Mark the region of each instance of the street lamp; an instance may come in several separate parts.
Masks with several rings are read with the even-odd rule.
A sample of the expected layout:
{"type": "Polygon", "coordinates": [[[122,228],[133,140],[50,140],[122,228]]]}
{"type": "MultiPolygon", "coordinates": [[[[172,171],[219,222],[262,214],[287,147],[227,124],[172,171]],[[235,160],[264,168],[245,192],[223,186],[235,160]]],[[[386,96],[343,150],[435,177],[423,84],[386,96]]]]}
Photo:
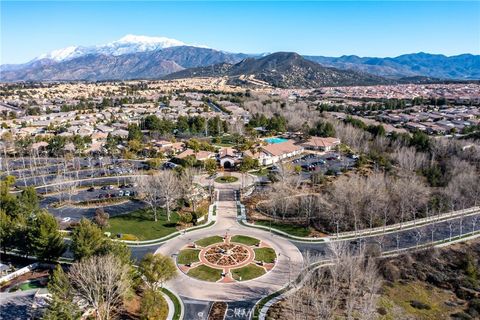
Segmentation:
{"type": "MultiPolygon", "coordinates": [[[[289,263],[289,285],[291,281],[291,258],[287,255],[283,254],[283,256],[284,256],[288,259],[289,263]]],[[[281,255],[281,253],[279,253],[279,258],[281,255]]]]}

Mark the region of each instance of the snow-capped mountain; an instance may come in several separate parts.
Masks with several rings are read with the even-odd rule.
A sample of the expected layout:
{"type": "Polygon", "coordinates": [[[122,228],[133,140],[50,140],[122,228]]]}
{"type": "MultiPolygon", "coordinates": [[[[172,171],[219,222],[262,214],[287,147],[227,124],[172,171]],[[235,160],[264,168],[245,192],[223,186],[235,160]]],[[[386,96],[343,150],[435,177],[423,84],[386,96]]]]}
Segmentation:
{"type": "Polygon", "coordinates": [[[35,62],[37,60],[48,59],[56,61],[64,61],[90,54],[101,54],[105,55],[118,56],[126,54],[150,51],[172,47],[181,46],[187,46],[184,42],[178,40],[165,37],[155,37],[132,35],[126,35],[120,39],[107,44],[92,46],[71,46],[61,49],[52,51],[41,55],[34,59],[35,62]]]}

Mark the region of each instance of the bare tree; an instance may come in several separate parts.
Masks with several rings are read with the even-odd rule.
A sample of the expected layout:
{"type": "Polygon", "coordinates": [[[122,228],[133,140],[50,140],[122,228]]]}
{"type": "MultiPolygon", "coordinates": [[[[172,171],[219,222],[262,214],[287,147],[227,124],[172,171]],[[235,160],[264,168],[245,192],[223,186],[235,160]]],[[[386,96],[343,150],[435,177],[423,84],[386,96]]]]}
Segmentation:
{"type": "Polygon", "coordinates": [[[179,181],[181,190],[183,196],[192,206],[193,211],[196,212],[196,205],[200,198],[200,195],[197,186],[194,181],[195,181],[195,176],[199,176],[200,172],[197,168],[186,168],[182,174],[179,181]]]}
{"type": "Polygon", "coordinates": [[[64,183],[64,189],[66,193],[68,196],[68,201],[71,202],[72,197],[76,192],[78,185],[78,181],[68,181],[64,183]]]}
{"type": "Polygon", "coordinates": [[[376,265],[372,259],[366,258],[364,249],[360,248],[358,252],[353,253],[345,242],[334,242],[329,246],[333,265],[322,267],[315,271],[304,283],[301,289],[291,295],[287,301],[288,306],[293,315],[292,319],[306,319],[310,320],[317,319],[334,319],[340,316],[349,319],[375,319],[377,293],[381,284],[381,279],[378,273],[376,265]]]}
{"type": "Polygon", "coordinates": [[[138,192],[141,199],[148,204],[152,211],[154,216],[154,221],[157,222],[158,220],[157,212],[157,208],[160,204],[162,196],[159,184],[159,179],[154,176],[138,176],[134,178],[137,185],[138,192]]]}
{"type": "Polygon", "coordinates": [[[96,318],[102,320],[114,319],[122,306],[123,300],[130,288],[129,267],[121,262],[119,259],[112,255],[106,255],[104,256],[93,256],[80,261],[72,265],[69,271],[68,276],[72,286],[73,294],[81,303],[86,305],[94,310],[96,318]]]}
{"type": "Polygon", "coordinates": [[[164,201],[167,216],[167,220],[170,221],[170,210],[172,203],[180,197],[180,187],[179,180],[176,174],[171,171],[163,171],[155,177],[155,179],[159,187],[159,192],[161,197],[164,201]]]}
{"type": "Polygon", "coordinates": [[[427,157],[425,153],[418,152],[413,148],[405,147],[401,147],[392,154],[393,159],[397,162],[400,167],[405,170],[410,172],[414,172],[424,167],[427,162],[427,157]]]}

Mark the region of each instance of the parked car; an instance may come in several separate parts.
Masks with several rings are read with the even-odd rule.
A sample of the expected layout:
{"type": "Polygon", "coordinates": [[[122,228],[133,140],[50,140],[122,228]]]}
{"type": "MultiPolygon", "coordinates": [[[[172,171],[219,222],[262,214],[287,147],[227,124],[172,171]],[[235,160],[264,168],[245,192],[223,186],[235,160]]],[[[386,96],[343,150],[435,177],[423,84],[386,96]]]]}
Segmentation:
{"type": "Polygon", "coordinates": [[[122,190],[120,190],[118,194],[119,197],[123,197],[124,195],[124,191],[122,190]]]}
{"type": "Polygon", "coordinates": [[[165,162],[162,167],[164,168],[162,169],[173,169],[177,167],[178,165],[172,162],[165,162]]]}
{"type": "Polygon", "coordinates": [[[124,195],[124,196],[129,197],[130,195],[130,191],[129,190],[125,190],[124,195]]]}

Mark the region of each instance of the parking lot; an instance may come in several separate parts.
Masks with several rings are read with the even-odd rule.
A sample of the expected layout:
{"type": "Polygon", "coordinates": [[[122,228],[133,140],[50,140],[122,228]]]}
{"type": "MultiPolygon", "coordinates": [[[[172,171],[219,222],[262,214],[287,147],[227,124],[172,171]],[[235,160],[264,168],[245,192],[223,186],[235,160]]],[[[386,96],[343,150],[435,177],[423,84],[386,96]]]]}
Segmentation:
{"type": "Polygon", "coordinates": [[[336,175],[340,175],[345,170],[352,169],[355,165],[357,156],[353,155],[349,156],[334,152],[323,154],[306,154],[299,158],[292,161],[292,164],[296,166],[300,166],[302,170],[302,174],[307,178],[309,178],[310,174],[316,172],[320,172],[324,174],[336,175]]]}
{"type": "MultiPolygon", "coordinates": [[[[74,203],[93,201],[100,199],[123,198],[128,201],[120,204],[111,204],[99,205],[99,207],[105,207],[105,210],[112,216],[122,214],[144,207],[144,203],[140,201],[132,200],[129,198],[134,196],[136,191],[134,184],[123,184],[118,187],[113,185],[109,185],[93,187],[86,189],[77,190],[71,197],[71,201],[74,203]]],[[[80,220],[83,217],[89,218],[93,217],[95,210],[95,206],[89,207],[84,207],[72,205],[67,205],[56,208],[52,205],[60,200],[60,194],[51,194],[43,197],[40,202],[40,206],[47,209],[62,222],[71,222],[80,220]]],[[[63,193],[62,198],[64,199],[68,196],[63,193]]]]}
{"type": "MultiPolygon", "coordinates": [[[[13,160],[9,162],[9,170],[4,172],[2,176],[9,174],[16,177],[16,186],[20,187],[44,185],[54,182],[60,176],[64,179],[84,179],[111,176],[133,174],[140,170],[148,169],[148,165],[144,161],[128,160],[97,159],[85,158],[75,158],[65,162],[59,161],[63,159],[46,159],[39,161],[34,164],[29,160],[13,160]]],[[[4,163],[3,168],[8,168],[4,163]]]]}

